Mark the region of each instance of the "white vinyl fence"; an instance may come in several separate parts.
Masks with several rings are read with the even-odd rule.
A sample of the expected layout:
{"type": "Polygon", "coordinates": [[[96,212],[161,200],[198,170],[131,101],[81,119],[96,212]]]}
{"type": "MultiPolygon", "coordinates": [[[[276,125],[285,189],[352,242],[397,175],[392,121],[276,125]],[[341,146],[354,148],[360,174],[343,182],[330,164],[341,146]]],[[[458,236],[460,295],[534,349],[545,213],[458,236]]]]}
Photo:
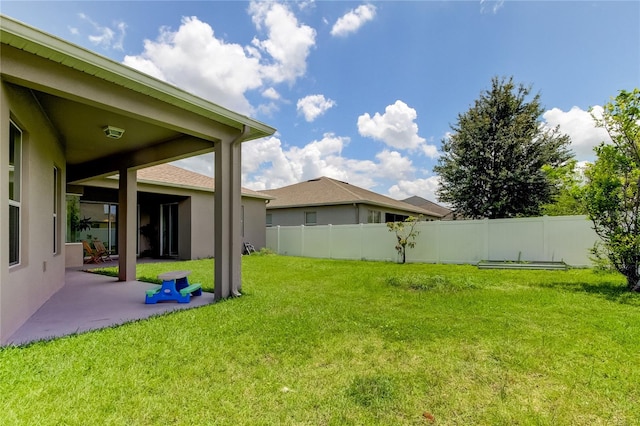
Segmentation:
{"type": "MultiPolygon", "coordinates": [[[[599,238],[593,230],[591,221],[584,216],[545,217],[511,219],[442,221],[420,222],[416,227],[419,232],[414,249],[407,249],[407,262],[442,263],[467,263],[474,264],[482,260],[563,261],[572,266],[591,266],[589,250],[599,238]]],[[[385,224],[361,224],[357,225],[287,226],[268,227],[266,234],[266,246],[281,255],[324,258],[398,261],[398,255],[395,249],[395,234],[389,231],[385,224]]]]}

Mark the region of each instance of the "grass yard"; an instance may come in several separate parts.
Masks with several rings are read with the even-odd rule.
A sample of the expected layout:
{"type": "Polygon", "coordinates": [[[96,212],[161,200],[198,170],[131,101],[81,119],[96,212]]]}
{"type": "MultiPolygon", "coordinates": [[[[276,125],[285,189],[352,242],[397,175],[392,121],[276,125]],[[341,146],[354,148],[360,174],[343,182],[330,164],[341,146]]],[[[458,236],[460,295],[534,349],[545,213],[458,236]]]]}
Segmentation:
{"type": "MultiPolygon", "coordinates": [[[[480,270],[471,266],[434,265],[309,259],[277,256],[244,256],[243,261],[243,297],[104,330],[23,346],[0,349],[0,424],[5,425],[423,425],[640,425],[640,296],[626,293],[623,277],[578,269],[565,272],[480,270]]],[[[178,264],[139,264],[138,275],[152,277],[166,270],[191,269],[193,279],[212,289],[212,259],[178,264]]]]}

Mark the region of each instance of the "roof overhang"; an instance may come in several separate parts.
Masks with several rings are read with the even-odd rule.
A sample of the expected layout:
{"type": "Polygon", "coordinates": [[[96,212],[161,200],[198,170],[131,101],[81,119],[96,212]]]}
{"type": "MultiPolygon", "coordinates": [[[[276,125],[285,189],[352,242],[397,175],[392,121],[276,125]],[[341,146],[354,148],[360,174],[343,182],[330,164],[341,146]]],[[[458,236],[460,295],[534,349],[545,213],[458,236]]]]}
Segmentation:
{"type": "Polygon", "coordinates": [[[31,96],[48,121],[64,148],[67,161],[67,182],[79,182],[97,176],[110,175],[122,168],[139,168],[213,151],[215,143],[222,140],[234,140],[247,129],[241,141],[252,140],[274,134],[275,128],[232,111],[133,69],[0,14],[1,69],[0,77],[8,90],[19,96],[31,96]],[[106,138],[103,128],[109,125],[126,130],[120,140],[106,138]]]}

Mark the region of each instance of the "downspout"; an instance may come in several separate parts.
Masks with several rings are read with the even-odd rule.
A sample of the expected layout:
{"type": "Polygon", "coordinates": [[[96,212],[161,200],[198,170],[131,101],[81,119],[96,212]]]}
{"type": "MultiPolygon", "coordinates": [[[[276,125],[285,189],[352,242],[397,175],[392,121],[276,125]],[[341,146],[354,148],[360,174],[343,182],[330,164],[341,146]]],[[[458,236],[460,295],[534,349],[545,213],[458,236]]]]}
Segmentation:
{"type": "Polygon", "coordinates": [[[231,144],[235,144],[244,140],[249,133],[250,132],[250,128],[248,125],[244,124],[243,123],[243,128],[241,133],[239,135],[235,137],[231,143],[231,144]]]}

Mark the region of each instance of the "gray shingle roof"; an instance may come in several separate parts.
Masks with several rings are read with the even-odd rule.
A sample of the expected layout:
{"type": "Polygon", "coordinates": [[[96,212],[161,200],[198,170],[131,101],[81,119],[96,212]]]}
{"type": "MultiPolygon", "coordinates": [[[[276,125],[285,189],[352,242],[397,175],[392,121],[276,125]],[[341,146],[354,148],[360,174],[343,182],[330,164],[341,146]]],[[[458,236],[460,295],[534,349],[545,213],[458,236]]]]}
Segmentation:
{"type": "Polygon", "coordinates": [[[260,191],[276,198],[267,205],[267,209],[286,208],[308,206],[337,205],[358,203],[375,205],[438,218],[443,215],[424,209],[341,181],[326,177],[318,178],[276,189],[260,191]]]}
{"type": "MultiPolygon", "coordinates": [[[[215,179],[211,177],[184,169],[170,164],[162,164],[137,170],[137,181],[160,185],[165,184],[169,186],[192,188],[206,190],[213,192],[215,188],[215,179]]],[[[256,198],[271,199],[269,195],[242,187],[242,195],[256,198]]]]}
{"type": "Polygon", "coordinates": [[[433,202],[418,196],[413,196],[403,200],[402,201],[422,208],[439,214],[444,217],[452,213],[452,210],[433,202]]]}

